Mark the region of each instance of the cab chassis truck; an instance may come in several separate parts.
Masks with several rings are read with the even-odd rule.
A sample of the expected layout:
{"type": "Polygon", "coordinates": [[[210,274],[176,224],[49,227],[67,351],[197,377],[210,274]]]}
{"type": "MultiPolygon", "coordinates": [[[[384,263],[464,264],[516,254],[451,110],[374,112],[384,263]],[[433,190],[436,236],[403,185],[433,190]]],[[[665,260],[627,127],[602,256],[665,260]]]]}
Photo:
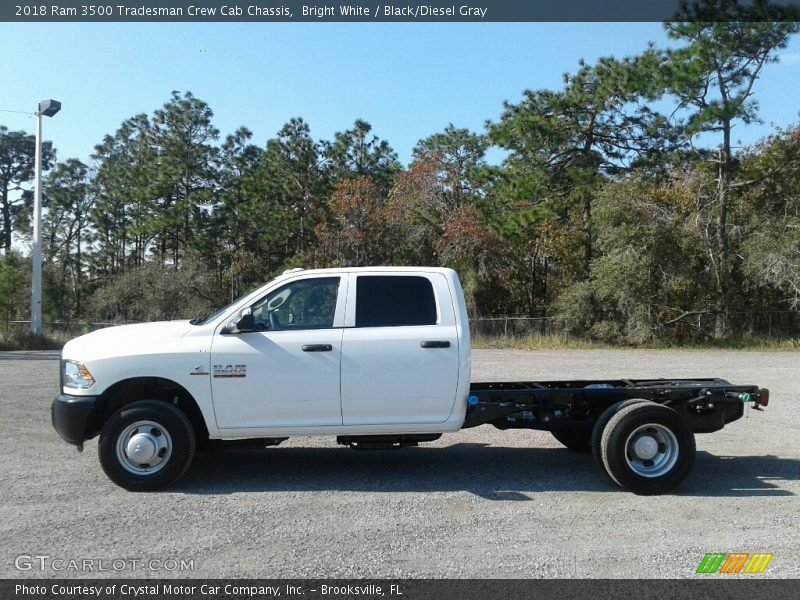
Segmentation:
{"type": "Polygon", "coordinates": [[[742,417],[746,406],[761,410],[769,403],[769,391],[756,385],[734,385],[720,378],[470,382],[471,355],[468,319],[462,288],[454,270],[422,267],[349,268],[345,269],[291,270],[208,318],[123,326],[100,330],[67,342],[61,355],[61,393],[52,401],[52,424],[65,441],[82,449],[85,441],[99,435],[98,452],[102,468],[113,482],[132,491],[160,490],[175,483],[190,466],[197,448],[241,443],[275,446],[292,436],[335,435],[338,443],[360,450],[401,448],[438,439],[442,434],[486,424],[502,429],[545,429],[570,450],[591,453],[613,483],[640,495],[670,492],[689,474],[695,459],[695,433],[711,433],[742,417]]]}

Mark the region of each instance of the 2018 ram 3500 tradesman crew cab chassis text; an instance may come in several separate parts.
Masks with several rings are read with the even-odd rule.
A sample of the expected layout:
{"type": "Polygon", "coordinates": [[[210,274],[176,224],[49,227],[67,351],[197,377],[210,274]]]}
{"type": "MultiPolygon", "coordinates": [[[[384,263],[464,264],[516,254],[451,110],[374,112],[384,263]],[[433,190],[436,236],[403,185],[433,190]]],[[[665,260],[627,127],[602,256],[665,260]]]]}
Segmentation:
{"type": "Polygon", "coordinates": [[[386,267],[289,271],[212,316],[201,320],[128,325],[99,330],[66,343],[62,354],[61,391],[52,404],[52,424],[64,440],[79,447],[99,433],[99,460],[109,479],[130,490],[158,490],[176,482],[191,464],[197,445],[213,445],[218,440],[245,440],[276,446],[290,436],[335,435],[340,443],[361,449],[409,446],[439,438],[441,434],[484,424],[498,427],[548,430],[568,448],[592,453],[613,482],[636,493],[651,494],[669,491],[687,476],[695,460],[695,433],[716,431],[742,416],[746,402],[766,407],[770,393],[753,385],[733,385],[721,379],[506,382],[470,383],[470,329],[462,288],[454,270],[438,268],[386,267]]]}

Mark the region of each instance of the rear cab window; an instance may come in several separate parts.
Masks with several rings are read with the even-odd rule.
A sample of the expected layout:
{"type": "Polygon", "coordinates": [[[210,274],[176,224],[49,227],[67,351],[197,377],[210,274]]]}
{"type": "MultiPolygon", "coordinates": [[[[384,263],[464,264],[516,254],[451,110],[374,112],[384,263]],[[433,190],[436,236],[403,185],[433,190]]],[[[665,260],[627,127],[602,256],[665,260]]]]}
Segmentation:
{"type": "Polygon", "coordinates": [[[433,287],[429,278],[416,275],[401,276],[395,275],[359,275],[356,279],[356,298],[355,327],[389,327],[435,325],[438,323],[437,305],[433,287]]]}

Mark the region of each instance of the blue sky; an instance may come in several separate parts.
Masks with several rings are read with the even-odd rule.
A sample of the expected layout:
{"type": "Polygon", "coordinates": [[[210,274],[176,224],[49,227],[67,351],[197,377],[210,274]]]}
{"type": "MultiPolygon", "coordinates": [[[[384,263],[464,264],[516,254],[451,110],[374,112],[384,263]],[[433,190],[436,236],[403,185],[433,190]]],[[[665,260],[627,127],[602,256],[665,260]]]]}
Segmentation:
{"type": "MultiPolygon", "coordinates": [[[[659,23],[390,24],[140,23],[116,24],[0,24],[0,29],[0,109],[33,111],[40,99],[51,97],[63,101],[62,113],[45,121],[45,138],[53,141],[62,160],[74,156],[86,161],[103,135],[113,132],[126,117],[162,106],[172,90],[190,91],[210,104],[215,113],[215,123],[223,136],[244,124],[254,132],[254,142],[262,146],[291,116],[301,116],[310,124],[314,138],[331,138],[334,132],[350,127],[357,117],[371,122],[377,135],[388,140],[406,163],[417,140],[443,129],[449,123],[476,130],[500,116],[503,100],[518,101],[524,88],[559,88],[563,72],[574,70],[580,57],[590,62],[600,56],[636,54],[651,40],[662,47],[669,43],[659,23]]],[[[738,126],[734,138],[750,144],[772,130],[771,123],[781,127],[797,122],[800,109],[800,40],[794,36],[779,65],[769,65],[755,88],[765,126],[738,126]]],[[[0,124],[33,132],[34,120],[29,116],[0,111],[0,124]]]]}

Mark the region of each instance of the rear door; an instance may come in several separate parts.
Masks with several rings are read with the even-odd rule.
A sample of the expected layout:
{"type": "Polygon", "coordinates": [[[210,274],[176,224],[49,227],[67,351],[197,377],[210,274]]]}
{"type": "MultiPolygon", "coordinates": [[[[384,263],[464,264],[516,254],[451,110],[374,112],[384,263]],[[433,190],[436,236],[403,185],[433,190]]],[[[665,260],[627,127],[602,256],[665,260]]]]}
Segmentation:
{"type": "Polygon", "coordinates": [[[459,366],[458,338],[455,321],[455,310],[446,278],[442,273],[380,272],[351,273],[342,348],[341,393],[343,425],[428,424],[444,422],[450,414],[455,401],[459,366]]]}

